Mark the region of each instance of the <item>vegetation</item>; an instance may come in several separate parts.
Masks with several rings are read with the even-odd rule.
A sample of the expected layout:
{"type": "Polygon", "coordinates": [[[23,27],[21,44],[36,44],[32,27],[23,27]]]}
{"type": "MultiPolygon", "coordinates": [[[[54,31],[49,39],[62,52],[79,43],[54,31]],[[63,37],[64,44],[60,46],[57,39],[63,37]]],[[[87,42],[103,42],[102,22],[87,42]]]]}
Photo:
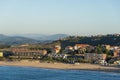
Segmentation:
{"type": "Polygon", "coordinates": [[[88,44],[94,46],[100,45],[103,44],[108,44],[114,46],[119,46],[120,44],[120,35],[114,34],[110,34],[112,35],[104,35],[90,36],[76,36],[78,37],[74,36],[72,36],[62,39],[64,40],[59,40],[59,41],[61,44],[63,48],[69,45],[74,46],[74,44],[88,44]]]}

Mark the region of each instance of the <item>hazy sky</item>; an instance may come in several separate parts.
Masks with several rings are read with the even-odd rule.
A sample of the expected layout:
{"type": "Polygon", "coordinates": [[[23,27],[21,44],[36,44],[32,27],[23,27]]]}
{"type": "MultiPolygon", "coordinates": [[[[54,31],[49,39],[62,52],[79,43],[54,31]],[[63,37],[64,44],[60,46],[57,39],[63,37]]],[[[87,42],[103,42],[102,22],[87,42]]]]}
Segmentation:
{"type": "Polygon", "coordinates": [[[98,34],[116,33],[120,33],[120,0],[0,0],[0,33],[5,34],[15,34],[34,33],[50,34],[61,33],[85,35],[98,34]]]}

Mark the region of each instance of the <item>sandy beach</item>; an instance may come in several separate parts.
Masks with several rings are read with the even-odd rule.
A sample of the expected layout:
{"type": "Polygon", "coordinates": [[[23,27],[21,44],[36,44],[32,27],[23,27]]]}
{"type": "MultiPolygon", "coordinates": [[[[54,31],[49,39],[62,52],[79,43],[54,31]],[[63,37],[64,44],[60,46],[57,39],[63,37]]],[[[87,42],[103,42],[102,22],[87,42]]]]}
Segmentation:
{"type": "Polygon", "coordinates": [[[10,61],[12,62],[4,61],[0,61],[0,66],[22,66],[26,67],[24,66],[28,67],[32,67],[45,68],[60,69],[66,69],[81,70],[88,70],[99,71],[103,71],[116,72],[120,72],[120,68],[114,67],[108,67],[97,65],[90,64],[86,63],[75,64],[71,64],[57,63],[41,63],[38,61],[33,61],[24,60],[20,61],[10,61]]]}

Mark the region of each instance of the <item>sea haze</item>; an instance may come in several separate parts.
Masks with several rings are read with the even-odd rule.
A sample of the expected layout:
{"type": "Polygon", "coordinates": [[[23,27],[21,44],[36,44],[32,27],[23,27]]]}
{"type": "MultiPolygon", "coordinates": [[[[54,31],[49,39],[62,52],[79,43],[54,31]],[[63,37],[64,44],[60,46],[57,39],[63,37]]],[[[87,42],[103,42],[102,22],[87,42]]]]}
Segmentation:
{"type": "Polygon", "coordinates": [[[0,79],[3,80],[119,80],[120,76],[120,73],[116,73],[104,72],[95,71],[79,70],[65,70],[49,69],[36,68],[26,67],[16,67],[4,66],[0,66],[0,79]]]}
{"type": "Polygon", "coordinates": [[[21,44],[31,44],[44,43],[51,42],[55,40],[57,40],[61,38],[67,37],[69,35],[65,34],[57,34],[51,35],[37,34],[18,34],[6,35],[0,34],[0,44],[14,45],[21,44]]]}

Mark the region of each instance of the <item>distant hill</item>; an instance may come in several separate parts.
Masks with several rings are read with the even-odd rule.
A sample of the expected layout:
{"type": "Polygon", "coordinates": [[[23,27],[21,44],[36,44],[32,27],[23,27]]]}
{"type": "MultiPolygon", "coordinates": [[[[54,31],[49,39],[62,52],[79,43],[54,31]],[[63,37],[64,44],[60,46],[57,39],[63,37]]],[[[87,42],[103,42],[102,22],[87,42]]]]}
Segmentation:
{"type": "Polygon", "coordinates": [[[6,44],[4,41],[1,40],[3,40],[7,38],[8,38],[10,37],[2,34],[0,34],[0,47],[2,44],[2,46],[6,44]]]}
{"type": "Polygon", "coordinates": [[[55,35],[51,35],[44,37],[43,36],[43,40],[57,40],[70,36],[66,34],[53,34],[55,35]]]}
{"type": "Polygon", "coordinates": [[[6,44],[9,45],[25,44],[29,43],[28,44],[42,43],[47,43],[51,42],[55,40],[57,40],[61,38],[67,37],[69,35],[64,34],[60,34],[50,35],[36,34],[26,34],[20,35],[18,34],[6,36],[7,35],[0,34],[0,45],[6,44]]]}
{"type": "Polygon", "coordinates": [[[64,38],[70,35],[64,34],[57,34],[51,35],[37,34],[18,34],[15,36],[20,36],[29,38],[42,41],[52,41],[57,40],[61,38],[64,38]]]}
{"type": "Polygon", "coordinates": [[[0,35],[0,40],[3,39],[10,37],[8,36],[1,34],[0,35]]]}
{"type": "Polygon", "coordinates": [[[0,44],[14,45],[19,44],[23,44],[28,43],[29,44],[38,43],[39,41],[32,39],[18,36],[12,36],[14,37],[8,36],[0,36],[0,44]]]}
{"type": "Polygon", "coordinates": [[[46,37],[46,35],[42,34],[13,34],[9,36],[20,36],[33,39],[38,40],[42,40],[42,37],[46,37]]]}

